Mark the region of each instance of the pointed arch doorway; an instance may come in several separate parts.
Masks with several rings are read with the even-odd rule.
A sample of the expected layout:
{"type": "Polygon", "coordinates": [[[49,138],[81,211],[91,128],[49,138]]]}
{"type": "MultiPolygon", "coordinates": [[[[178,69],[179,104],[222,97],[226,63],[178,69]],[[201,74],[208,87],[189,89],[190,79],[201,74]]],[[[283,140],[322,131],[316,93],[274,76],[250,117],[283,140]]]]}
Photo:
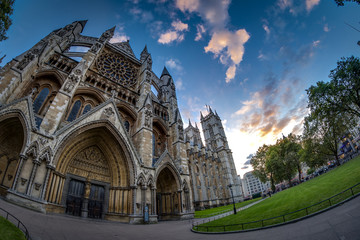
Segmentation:
{"type": "Polygon", "coordinates": [[[174,173],[169,167],[164,167],[158,175],[156,183],[156,205],[158,220],[167,220],[175,218],[179,218],[178,217],[181,211],[181,189],[179,192],[179,184],[174,173]]]}

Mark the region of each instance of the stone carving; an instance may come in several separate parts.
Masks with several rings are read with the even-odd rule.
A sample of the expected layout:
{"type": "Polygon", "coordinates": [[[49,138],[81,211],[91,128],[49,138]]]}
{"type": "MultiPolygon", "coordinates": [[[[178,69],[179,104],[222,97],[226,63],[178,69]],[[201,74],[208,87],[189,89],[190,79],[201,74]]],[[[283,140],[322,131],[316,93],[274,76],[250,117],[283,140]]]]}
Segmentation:
{"type": "Polygon", "coordinates": [[[33,51],[29,51],[19,63],[17,67],[19,70],[23,70],[35,57],[35,55],[31,52],[33,51]]]}
{"type": "Polygon", "coordinates": [[[107,107],[109,108],[104,109],[103,114],[104,112],[104,115],[108,118],[115,114],[115,113],[111,107],[107,107]]]}
{"type": "Polygon", "coordinates": [[[81,75],[82,71],[79,69],[75,69],[74,72],[75,75],[81,75]]]}
{"type": "Polygon", "coordinates": [[[95,53],[97,53],[99,49],[100,49],[102,45],[100,43],[96,42],[96,43],[92,45],[91,49],[88,51],[95,53]]]}
{"type": "Polygon", "coordinates": [[[33,184],[35,185],[35,190],[39,191],[42,184],[38,183],[33,184]]]}
{"type": "Polygon", "coordinates": [[[77,82],[79,81],[79,77],[74,75],[75,74],[71,74],[68,78],[68,79],[65,84],[63,90],[68,93],[70,93],[73,89],[77,82]]]}
{"type": "Polygon", "coordinates": [[[69,172],[81,176],[86,177],[91,176],[91,178],[101,181],[110,182],[110,170],[107,162],[103,154],[100,149],[96,146],[91,146],[76,154],[71,163],[69,167],[69,172]]]}
{"type": "Polygon", "coordinates": [[[146,72],[146,76],[145,81],[149,83],[151,83],[151,76],[152,76],[151,72],[147,71],[146,72]]]}
{"type": "Polygon", "coordinates": [[[44,144],[48,143],[48,139],[47,139],[40,137],[39,140],[42,145],[46,145],[44,144]]]}
{"type": "Polygon", "coordinates": [[[152,113],[150,110],[146,110],[145,113],[145,123],[144,123],[146,127],[151,127],[151,123],[152,113]]]}
{"type": "Polygon", "coordinates": [[[70,31],[74,28],[73,24],[70,24],[66,26],[57,33],[58,36],[63,37],[66,33],[70,31]]]}
{"type": "Polygon", "coordinates": [[[101,36],[99,40],[99,41],[103,43],[103,42],[108,41],[112,38],[113,34],[110,34],[112,33],[108,30],[109,31],[105,31],[101,36]]]}
{"type": "Polygon", "coordinates": [[[179,138],[180,140],[184,140],[184,131],[182,126],[180,125],[178,125],[179,138]]]}
{"type": "Polygon", "coordinates": [[[138,71],[138,69],[135,65],[128,61],[124,58],[122,56],[108,53],[100,55],[96,62],[99,73],[108,78],[124,86],[131,87],[135,85],[138,71]]]}
{"type": "Polygon", "coordinates": [[[27,180],[28,179],[22,178],[21,179],[21,185],[24,186],[26,184],[27,180]]]}
{"type": "Polygon", "coordinates": [[[152,67],[152,60],[150,56],[147,58],[147,62],[146,69],[150,71],[151,71],[152,67]]]}

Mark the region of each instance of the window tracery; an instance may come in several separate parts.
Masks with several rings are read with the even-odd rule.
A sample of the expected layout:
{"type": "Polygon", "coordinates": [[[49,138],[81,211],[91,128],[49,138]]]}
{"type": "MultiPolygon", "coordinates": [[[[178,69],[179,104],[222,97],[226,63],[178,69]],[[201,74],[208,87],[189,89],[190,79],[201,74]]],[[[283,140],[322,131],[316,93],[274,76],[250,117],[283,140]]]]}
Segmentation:
{"type": "Polygon", "coordinates": [[[98,57],[96,62],[99,73],[120,84],[128,87],[132,87],[136,83],[136,79],[138,70],[136,66],[127,60],[122,56],[109,53],[105,53],[98,57]]]}

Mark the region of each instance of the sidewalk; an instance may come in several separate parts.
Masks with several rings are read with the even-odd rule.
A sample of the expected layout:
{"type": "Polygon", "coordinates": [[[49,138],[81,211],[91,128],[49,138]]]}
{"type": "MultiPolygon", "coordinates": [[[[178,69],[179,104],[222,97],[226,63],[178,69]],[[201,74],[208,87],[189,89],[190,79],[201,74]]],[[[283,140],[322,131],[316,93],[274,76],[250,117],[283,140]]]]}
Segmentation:
{"type": "Polygon", "coordinates": [[[256,240],[260,239],[293,240],[301,240],[305,239],[314,240],[360,240],[360,196],[342,205],[328,211],[307,219],[294,223],[272,228],[256,231],[240,233],[207,235],[205,234],[197,234],[190,231],[189,225],[189,221],[165,221],[157,224],[143,225],[136,225],[124,224],[116,222],[93,220],[71,217],[64,215],[48,215],[33,211],[10,203],[0,199],[0,206],[19,218],[26,226],[30,233],[32,240],[102,240],[139,239],[144,240],[148,239],[165,240],[185,240],[183,239],[210,240],[226,239],[233,240],[256,240]]]}

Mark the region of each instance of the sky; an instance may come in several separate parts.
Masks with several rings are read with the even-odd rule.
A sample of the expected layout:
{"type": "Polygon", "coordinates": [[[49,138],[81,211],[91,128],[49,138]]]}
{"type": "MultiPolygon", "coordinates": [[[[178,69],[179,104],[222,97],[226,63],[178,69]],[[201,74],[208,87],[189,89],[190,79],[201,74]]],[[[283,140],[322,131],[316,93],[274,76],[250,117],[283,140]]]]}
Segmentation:
{"type": "Polygon", "coordinates": [[[107,29],[116,26],[115,34],[111,42],[116,42],[129,40],[135,54],[138,58],[145,45],[152,56],[154,73],[160,76],[165,65],[176,83],[178,101],[185,128],[190,120],[201,128],[200,121],[200,110],[205,115],[207,111],[206,105],[210,105],[221,117],[233,155],[238,174],[242,175],[251,170],[250,166],[244,165],[249,155],[254,153],[263,144],[274,144],[277,138],[290,133],[301,134],[303,119],[307,112],[307,96],[305,90],[318,81],[329,81],[328,75],[342,57],[359,56],[360,46],[356,44],[360,39],[360,5],[353,3],[346,3],[344,7],[339,7],[331,0],[195,0],[142,0],[104,1],[82,0],[77,1],[61,0],[16,0],[12,17],[13,24],[7,33],[9,39],[0,43],[0,56],[6,55],[2,62],[2,66],[13,58],[30,48],[52,31],[78,20],[89,20],[82,34],[98,37],[107,29]]]}

